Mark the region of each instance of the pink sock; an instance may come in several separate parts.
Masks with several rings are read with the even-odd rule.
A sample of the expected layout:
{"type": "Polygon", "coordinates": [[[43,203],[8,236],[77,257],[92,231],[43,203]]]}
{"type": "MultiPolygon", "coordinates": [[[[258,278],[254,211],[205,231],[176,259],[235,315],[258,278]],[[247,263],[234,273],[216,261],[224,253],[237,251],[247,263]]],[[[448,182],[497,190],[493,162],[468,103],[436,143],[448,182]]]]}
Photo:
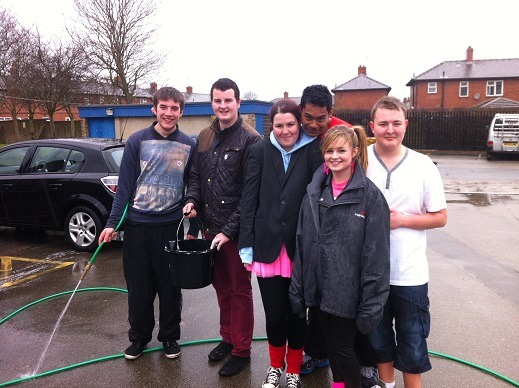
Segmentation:
{"type": "Polygon", "coordinates": [[[346,386],[344,382],[333,382],[332,384],[332,388],[346,388],[346,386]]]}

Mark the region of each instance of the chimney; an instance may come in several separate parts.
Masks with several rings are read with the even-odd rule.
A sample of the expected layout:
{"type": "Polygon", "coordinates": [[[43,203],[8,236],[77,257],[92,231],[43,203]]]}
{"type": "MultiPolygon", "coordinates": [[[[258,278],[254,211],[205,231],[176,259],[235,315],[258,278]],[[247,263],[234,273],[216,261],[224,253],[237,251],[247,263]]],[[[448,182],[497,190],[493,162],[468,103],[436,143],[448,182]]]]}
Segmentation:
{"type": "Polygon", "coordinates": [[[358,70],[358,75],[366,75],[366,66],[362,65],[359,65],[358,70]]]}
{"type": "Polygon", "coordinates": [[[473,51],[474,51],[472,47],[470,45],[467,49],[466,54],[466,61],[469,62],[473,62],[473,51]]]}
{"type": "Polygon", "coordinates": [[[190,95],[193,93],[193,89],[192,86],[187,86],[186,88],[186,92],[189,96],[190,95]]]}
{"type": "Polygon", "coordinates": [[[284,99],[289,99],[288,94],[288,92],[284,92],[284,99]]]}
{"type": "Polygon", "coordinates": [[[150,93],[152,94],[156,92],[157,90],[157,83],[155,82],[151,82],[150,85],[150,93]]]}

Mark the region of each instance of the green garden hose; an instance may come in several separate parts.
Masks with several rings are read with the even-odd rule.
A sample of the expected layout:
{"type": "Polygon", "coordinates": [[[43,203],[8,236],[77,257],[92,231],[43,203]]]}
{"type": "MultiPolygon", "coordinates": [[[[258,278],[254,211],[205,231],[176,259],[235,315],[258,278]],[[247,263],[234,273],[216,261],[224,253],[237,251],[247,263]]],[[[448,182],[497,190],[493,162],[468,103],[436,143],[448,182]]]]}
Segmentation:
{"type": "MultiPolygon", "coordinates": [[[[124,354],[121,353],[93,359],[40,373],[0,383],[0,387],[4,387],[39,378],[59,373],[80,367],[118,358],[123,358],[124,354]]],[[[4,318],[0,319],[0,326],[21,312],[40,303],[59,297],[70,294],[75,293],[95,291],[110,291],[127,293],[127,289],[107,287],[94,287],[90,288],[85,288],[53,294],[30,303],[13,312],[4,318]]],[[[514,386],[519,388],[519,382],[513,380],[503,375],[489,369],[462,359],[433,351],[429,351],[430,355],[454,361],[471,367],[489,374],[514,386]]],[[[205,339],[179,343],[181,347],[203,344],[221,342],[220,338],[216,339],[205,339]]],[[[92,265],[105,242],[101,242],[88,263],[80,279],[80,283],[92,265]]],[[[118,230],[124,221],[128,207],[127,203],[122,217],[114,231],[118,230]]],[[[162,350],[163,346],[144,350],[145,353],[162,350]]],[[[254,337],[252,341],[262,341],[267,340],[267,337],[254,337]]]]}
{"type": "MultiPolygon", "coordinates": [[[[123,353],[116,354],[97,358],[51,370],[37,374],[0,383],[0,387],[4,387],[20,383],[26,381],[63,372],[80,367],[92,364],[124,357],[123,353]]],[[[430,355],[460,363],[484,372],[506,382],[515,387],[519,387],[519,382],[513,380],[503,375],[482,366],[466,361],[462,359],[433,351],[429,351],[430,355]]],[[[8,320],[28,308],[43,302],[49,300],[72,293],[73,291],[64,292],[48,296],[31,303],[17,310],[0,320],[0,326],[8,320]]],[[[119,288],[101,287],[94,287],[90,288],[77,289],[76,292],[99,291],[110,291],[127,293],[127,290],[119,288]]],[[[205,339],[185,342],[178,344],[182,347],[211,343],[216,343],[221,341],[220,337],[217,339],[205,339]]],[[[144,353],[159,351],[164,347],[156,347],[144,350],[144,353]]],[[[264,341],[268,337],[254,337],[253,341],[264,341]]]]}
{"type": "MultiPolygon", "coordinates": [[[[91,258],[87,264],[80,279],[80,283],[82,281],[90,269],[92,265],[96,259],[98,254],[104,245],[105,243],[104,241],[99,244],[99,245],[95,251],[91,258]]],[[[128,202],[125,206],[122,216],[119,222],[113,232],[117,232],[122,225],[125,219],[129,204],[128,202]]]]}

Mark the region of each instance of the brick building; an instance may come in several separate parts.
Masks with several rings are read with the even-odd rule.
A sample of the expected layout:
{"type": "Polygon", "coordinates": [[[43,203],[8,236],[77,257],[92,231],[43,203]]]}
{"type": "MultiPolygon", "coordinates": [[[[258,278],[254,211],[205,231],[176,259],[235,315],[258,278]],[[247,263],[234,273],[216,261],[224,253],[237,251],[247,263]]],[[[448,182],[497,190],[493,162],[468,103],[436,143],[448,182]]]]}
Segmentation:
{"type": "Polygon", "coordinates": [[[469,46],[466,51],[466,56],[465,60],[446,61],[439,64],[411,79],[406,85],[410,87],[410,100],[411,108],[418,109],[450,109],[469,108],[501,104],[510,105],[519,105],[519,58],[505,59],[474,60],[474,49],[469,46]]]}
{"type": "Polygon", "coordinates": [[[391,87],[386,85],[367,76],[366,67],[362,65],[358,67],[358,75],[354,78],[338,86],[331,90],[334,95],[334,110],[370,110],[378,99],[389,94],[391,87]]]}

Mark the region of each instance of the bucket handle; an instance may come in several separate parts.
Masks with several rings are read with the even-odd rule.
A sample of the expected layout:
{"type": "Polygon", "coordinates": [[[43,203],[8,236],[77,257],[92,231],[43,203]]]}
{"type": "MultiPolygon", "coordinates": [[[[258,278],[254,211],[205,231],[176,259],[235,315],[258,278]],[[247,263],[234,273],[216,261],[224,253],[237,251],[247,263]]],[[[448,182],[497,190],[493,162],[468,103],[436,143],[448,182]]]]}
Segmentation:
{"type": "MultiPolygon", "coordinates": [[[[183,214],[183,216],[180,222],[179,223],[177,230],[176,241],[176,250],[178,251],[180,250],[179,245],[179,232],[181,227],[183,227],[183,223],[186,218],[187,218],[185,214],[183,214]]],[[[205,230],[204,229],[203,224],[199,216],[197,214],[196,218],[199,223],[201,227],[200,232],[202,237],[204,237],[203,233],[201,233],[201,231],[205,230]]]]}

